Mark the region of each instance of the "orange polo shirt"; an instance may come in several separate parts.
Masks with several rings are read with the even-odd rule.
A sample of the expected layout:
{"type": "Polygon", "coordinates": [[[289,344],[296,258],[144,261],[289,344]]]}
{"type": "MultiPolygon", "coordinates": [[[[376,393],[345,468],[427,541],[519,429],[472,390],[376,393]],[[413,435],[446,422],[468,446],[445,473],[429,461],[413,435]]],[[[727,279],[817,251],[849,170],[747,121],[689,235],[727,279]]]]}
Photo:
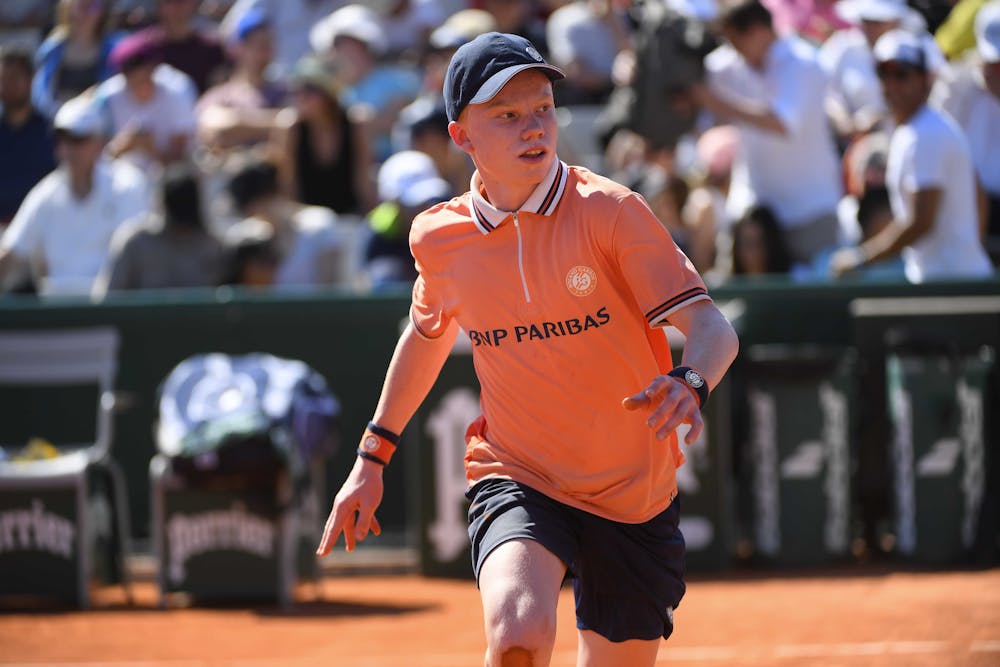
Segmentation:
{"type": "Polygon", "coordinates": [[[467,430],[466,472],[470,485],[489,477],[509,478],[525,484],[561,502],[616,521],[640,524],[664,510],[676,495],[676,468],[684,462],[675,434],[660,442],[646,423],[647,413],[622,409],[622,399],[643,389],[655,376],[673,368],[669,348],[661,327],[673,311],[709,296],[697,272],[638,194],[595,173],[555,161],[548,175],[516,214],[497,210],[484,199],[478,174],[473,177],[471,192],[423,212],[413,223],[409,241],[418,269],[410,315],[417,332],[428,339],[441,335],[453,318],[471,337],[475,369],[481,386],[481,416],[467,430]]]}

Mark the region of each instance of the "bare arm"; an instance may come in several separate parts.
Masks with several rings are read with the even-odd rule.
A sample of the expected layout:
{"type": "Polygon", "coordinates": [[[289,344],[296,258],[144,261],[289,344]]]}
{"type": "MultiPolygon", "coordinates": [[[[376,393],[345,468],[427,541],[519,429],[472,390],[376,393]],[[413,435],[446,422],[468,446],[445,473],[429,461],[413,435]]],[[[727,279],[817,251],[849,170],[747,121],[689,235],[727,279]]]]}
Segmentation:
{"type": "Polygon", "coordinates": [[[755,108],[735,105],[717,95],[704,84],[699,83],[691,86],[691,92],[697,102],[721,120],[732,122],[743,122],[780,135],[788,135],[788,129],[778,115],[770,108],[765,107],[755,108]]]}
{"type": "MultiPolygon", "coordinates": [[[[731,325],[713,303],[703,300],[685,306],[670,316],[670,323],[678,328],[686,337],[681,365],[693,367],[704,377],[710,388],[718,385],[736,356],[740,343],[731,325]]],[[[623,400],[623,407],[629,410],[645,409],[652,412],[646,421],[660,439],[665,438],[683,422],[691,426],[686,438],[687,445],[693,443],[703,430],[703,423],[698,402],[693,392],[683,381],[668,375],[659,375],[642,391],[623,400]]]]}
{"type": "MultiPolygon", "coordinates": [[[[389,366],[373,419],[376,424],[395,433],[400,433],[429,392],[450,352],[458,331],[458,326],[453,322],[447,331],[436,339],[426,339],[418,334],[411,323],[407,325],[398,342],[389,366]]],[[[373,514],[383,498],[382,465],[358,457],[353,468],[334,500],[317,553],[321,556],[328,555],[342,531],[344,535],[347,551],[353,551],[356,541],[364,540],[370,529],[377,535],[381,530],[373,514]]]]}
{"type": "Polygon", "coordinates": [[[298,178],[295,152],[298,141],[298,131],[295,126],[297,115],[294,109],[288,108],[278,113],[272,133],[268,150],[278,168],[279,183],[282,193],[295,202],[299,199],[297,182],[298,178]]]}
{"type": "Polygon", "coordinates": [[[981,179],[977,176],[976,181],[977,209],[979,226],[978,227],[980,240],[985,240],[987,234],[989,223],[989,216],[990,204],[988,195],[982,184],[981,179]]]}
{"type": "Polygon", "coordinates": [[[923,237],[932,229],[941,201],[942,191],[938,188],[917,191],[914,198],[914,218],[910,226],[894,221],[878,234],[862,244],[862,250],[867,260],[872,262],[897,255],[906,247],[923,237]]]}
{"type": "Polygon", "coordinates": [[[214,148],[223,150],[246,144],[258,143],[268,140],[274,127],[278,111],[274,109],[235,109],[218,105],[213,105],[202,109],[198,116],[198,132],[204,142],[214,148]]]}
{"type": "Polygon", "coordinates": [[[909,225],[894,219],[886,228],[856,248],[846,248],[835,253],[831,259],[831,270],[835,276],[840,276],[867,264],[898,255],[902,250],[927,234],[932,228],[941,202],[942,192],[940,188],[932,188],[917,191],[914,198],[914,219],[909,225]]]}

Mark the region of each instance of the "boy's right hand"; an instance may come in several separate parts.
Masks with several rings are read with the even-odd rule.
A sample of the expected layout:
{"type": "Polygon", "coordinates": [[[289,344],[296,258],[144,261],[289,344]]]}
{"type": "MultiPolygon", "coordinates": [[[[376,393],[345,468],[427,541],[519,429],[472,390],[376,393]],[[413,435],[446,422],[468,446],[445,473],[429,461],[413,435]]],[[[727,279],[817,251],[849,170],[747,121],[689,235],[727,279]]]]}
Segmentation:
{"type": "Polygon", "coordinates": [[[383,497],[382,465],[358,457],[352,470],[334,499],[333,505],[325,526],[322,538],[316,552],[317,556],[324,556],[330,553],[341,532],[344,532],[346,551],[353,552],[356,542],[365,539],[370,531],[376,535],[381,534],[381,528],[374,514],[383,497]]]}

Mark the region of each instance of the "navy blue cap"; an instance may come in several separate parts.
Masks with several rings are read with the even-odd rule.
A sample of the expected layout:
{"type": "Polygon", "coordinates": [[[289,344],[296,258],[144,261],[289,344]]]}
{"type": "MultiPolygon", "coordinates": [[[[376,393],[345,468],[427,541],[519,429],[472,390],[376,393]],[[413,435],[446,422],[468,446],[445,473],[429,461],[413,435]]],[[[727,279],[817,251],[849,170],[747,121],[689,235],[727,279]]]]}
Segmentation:
{"type": "Polygon", "coordinates": [[[553,81],[563,79],[565,75],[561,70],[547,63],[529,40],[514,34],[487,32],[461,46],[451,59],[444,82],[444,93],[445,105],[449,120],[456,120],[464,108],[470,104],[483,103],[493,98],[514,75],[528,68],[539,68],[553,81]]]}

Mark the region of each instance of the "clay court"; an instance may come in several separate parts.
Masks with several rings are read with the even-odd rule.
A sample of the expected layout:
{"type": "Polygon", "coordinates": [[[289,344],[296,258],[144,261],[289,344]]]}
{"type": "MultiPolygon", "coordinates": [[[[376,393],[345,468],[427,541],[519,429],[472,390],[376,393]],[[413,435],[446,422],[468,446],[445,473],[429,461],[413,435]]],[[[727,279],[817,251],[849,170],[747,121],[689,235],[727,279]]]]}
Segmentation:
{"type": "MultiPolygon", "coordinates": [[[[422,578],[414,575],[372,576],[328,575],[316,585],[300,585],[294,607],[284,612],[273,606],[158,608],[155,585],[145,580],[134,585],[134,604],[128,605],[120,588],[99,590],[90,612],[42,606],[29,612],[13,610],[8,603],[0,616],[0,666],[91,667],[472,667],[482,664],[483,633],[477,592],[471,582],[422,578]]],[[[684,666],[731,665],[778,666],[1000,666],[1000,570],[924,572],[885,567],[851,565],[836,570],[769,573],[757,571],[719,576],[695,575],[676,617],[677,631],[661,652],[658,664],[684,666]]],[[[563,589],[553,666],[573,666],[575,658],[572,591],[563,589]]]]}

